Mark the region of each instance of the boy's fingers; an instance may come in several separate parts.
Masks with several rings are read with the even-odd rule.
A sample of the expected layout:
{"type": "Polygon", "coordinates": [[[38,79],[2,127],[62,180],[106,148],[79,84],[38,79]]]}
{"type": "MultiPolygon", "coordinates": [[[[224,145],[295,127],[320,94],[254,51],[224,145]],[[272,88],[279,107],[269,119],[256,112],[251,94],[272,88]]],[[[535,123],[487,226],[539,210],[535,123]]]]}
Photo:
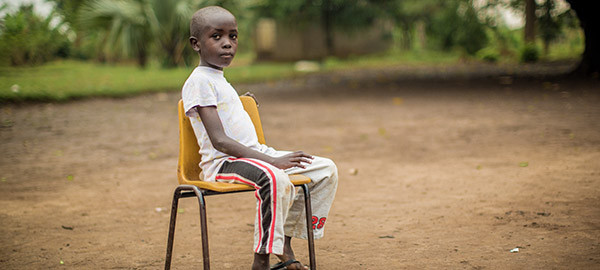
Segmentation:
{"type": "Polygon", "coordinates": [[[302,159],[302,162],[310,164],[312,163],[312,160],[307,158],[303,158],[305,159],[302,159]]]}
{"type": "Polygon", "coordinates": [[[297,151],[292,154],[295,154],[300,155],[300,156],[312,159],[314,158],[313,156],[303,152],[304,151],[297,151]]]}

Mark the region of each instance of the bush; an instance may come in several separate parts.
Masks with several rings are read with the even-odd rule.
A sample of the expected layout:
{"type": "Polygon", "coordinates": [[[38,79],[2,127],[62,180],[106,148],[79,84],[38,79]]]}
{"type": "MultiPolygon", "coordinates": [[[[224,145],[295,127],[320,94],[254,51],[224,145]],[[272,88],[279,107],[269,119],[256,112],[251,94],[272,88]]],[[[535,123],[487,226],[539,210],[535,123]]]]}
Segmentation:
{"type": "Polygon", "coordinates": [[[485,25],[479,21],[477,14],[472,5],[468,5],[460,1],[445,1],[445,8],[440,12],[434,15],[427,27],[427,32],[433,43],[443,50],[450,50],[454,48],[460,48],[470,55],[475,55],[477,51],[485,47],[488,43],[488,38],[485,29],[485,25]]]}
{"type": "Polygon", "coordinates": [[[488,47],[485,48],[480,50],[476,53],[477,58],[478,58],[487,62],[495,63],[499,60],[500,56],[499,52],[494,48],[488,47]]]}
{"type": "Polygon", "coordinates": [[[52,14],[45,18],[41,18],[33,12],[33,5],[23,5],[13,14],[8,14],[0,21],[0,63],[6,65],[38,65],[53,59],[58,56],[66,57],[69,53],[70,47],[70,43],[64,34],[59,31],[60,24],[54,26],[52,22],[53,16],[52,14]]]}
{"type": "Polygon", "coordinates": [[[529,63],[534,62],[536,62],[539,58],[539,50],[535,44],[526,44],[522,49],[520,55],[521,62],[529,63]]]}

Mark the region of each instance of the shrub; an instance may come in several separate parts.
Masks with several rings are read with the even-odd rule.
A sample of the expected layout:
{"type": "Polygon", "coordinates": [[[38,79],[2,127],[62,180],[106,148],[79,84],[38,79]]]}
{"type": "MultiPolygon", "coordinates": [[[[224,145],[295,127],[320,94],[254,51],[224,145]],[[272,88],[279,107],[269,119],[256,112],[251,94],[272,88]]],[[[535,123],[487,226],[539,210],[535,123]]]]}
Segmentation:
{"type": "Polygon", "coordinates": [[[485,48],[480,50],[476,53],[476,55],[478,58],[487,62],[495,63],[496,62],[499,60],[500,56],[499,52],[494,48],[488,47],[485,48]]]}
{"type": "Polygon", "coordinates": [[[13,14],[8,14],[0,21],[0,63],[16,66],[29,64],[30,65],[42,64],[58,56],[66,57],[69,53],[70,43],[64,34],[59,31],[61,24],[53,24],[53,16],[52,14],[45,18],[41,18],[33,12],[33,5],[23,5],[13,14]]]}
{"type": "Polygon", "coordinates": [[[521,62],[529,63],[534,62],[536,62],[539,58],[539,50],[535,44],[526,44],[522,49],[520,55],[521,62]]]}

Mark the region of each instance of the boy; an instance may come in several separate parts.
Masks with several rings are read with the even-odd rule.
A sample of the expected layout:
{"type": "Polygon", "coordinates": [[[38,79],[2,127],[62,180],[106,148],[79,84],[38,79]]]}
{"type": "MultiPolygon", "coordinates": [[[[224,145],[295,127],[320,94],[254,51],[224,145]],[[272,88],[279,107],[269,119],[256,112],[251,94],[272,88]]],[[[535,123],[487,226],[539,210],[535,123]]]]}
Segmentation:
{"type": "Polygon", "coordinates": [[[223,68],[229,66],[236,52],[238,32],[235,17],[228,11],[220,7],[211,6],[199,10],[194,14],[190,24],[190,42],[193,49],[200,55],[200,65],[196,67],[183,86],[182,97],[186,114],[190,119],[200,147],[202,176],[205,181],[221,181],[247,184],[256,188],[257,206],[254,239],[254,261],[251,269],[269,269],[269,256],[272,252],[281,260],[276,269],[309,269],[296,260],[291,245],[291,237],[307,239],[303,197],[296,194],[294,186],[290,183],[288,174],[302,173],[312,179],[309,188],[312,196],[314,235],[317,239],[322,237],[324,225],[337,188],[337,168],[331,160],[309,155],[301,151],[293,152],[278,151],[259,143],[251,120],[244,110],[235,90],[224,78],[223,68]]]}

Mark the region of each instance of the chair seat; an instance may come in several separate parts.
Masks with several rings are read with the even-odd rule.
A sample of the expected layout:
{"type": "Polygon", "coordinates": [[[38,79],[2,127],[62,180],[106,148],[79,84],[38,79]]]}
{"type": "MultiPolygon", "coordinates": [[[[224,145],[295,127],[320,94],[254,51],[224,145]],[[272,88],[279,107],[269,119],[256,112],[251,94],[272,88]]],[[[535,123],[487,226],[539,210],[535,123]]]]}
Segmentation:
{"type": "MultiPolygon", "coordinates": [[[[204,181],[198,180],[200,181],[188,181],[187,184],[193,185],[201,189],[208,190],[216,192],[225,193],[232,192],[253,190],[254,188],[250,186],[242,184],[229,183],[217,182],[210,182],[204,181]]],[[[310,183],[311,179],[303,175],[296,174],[294,175],[289,175],[291,181],[295,186],[310,183]]]]}

